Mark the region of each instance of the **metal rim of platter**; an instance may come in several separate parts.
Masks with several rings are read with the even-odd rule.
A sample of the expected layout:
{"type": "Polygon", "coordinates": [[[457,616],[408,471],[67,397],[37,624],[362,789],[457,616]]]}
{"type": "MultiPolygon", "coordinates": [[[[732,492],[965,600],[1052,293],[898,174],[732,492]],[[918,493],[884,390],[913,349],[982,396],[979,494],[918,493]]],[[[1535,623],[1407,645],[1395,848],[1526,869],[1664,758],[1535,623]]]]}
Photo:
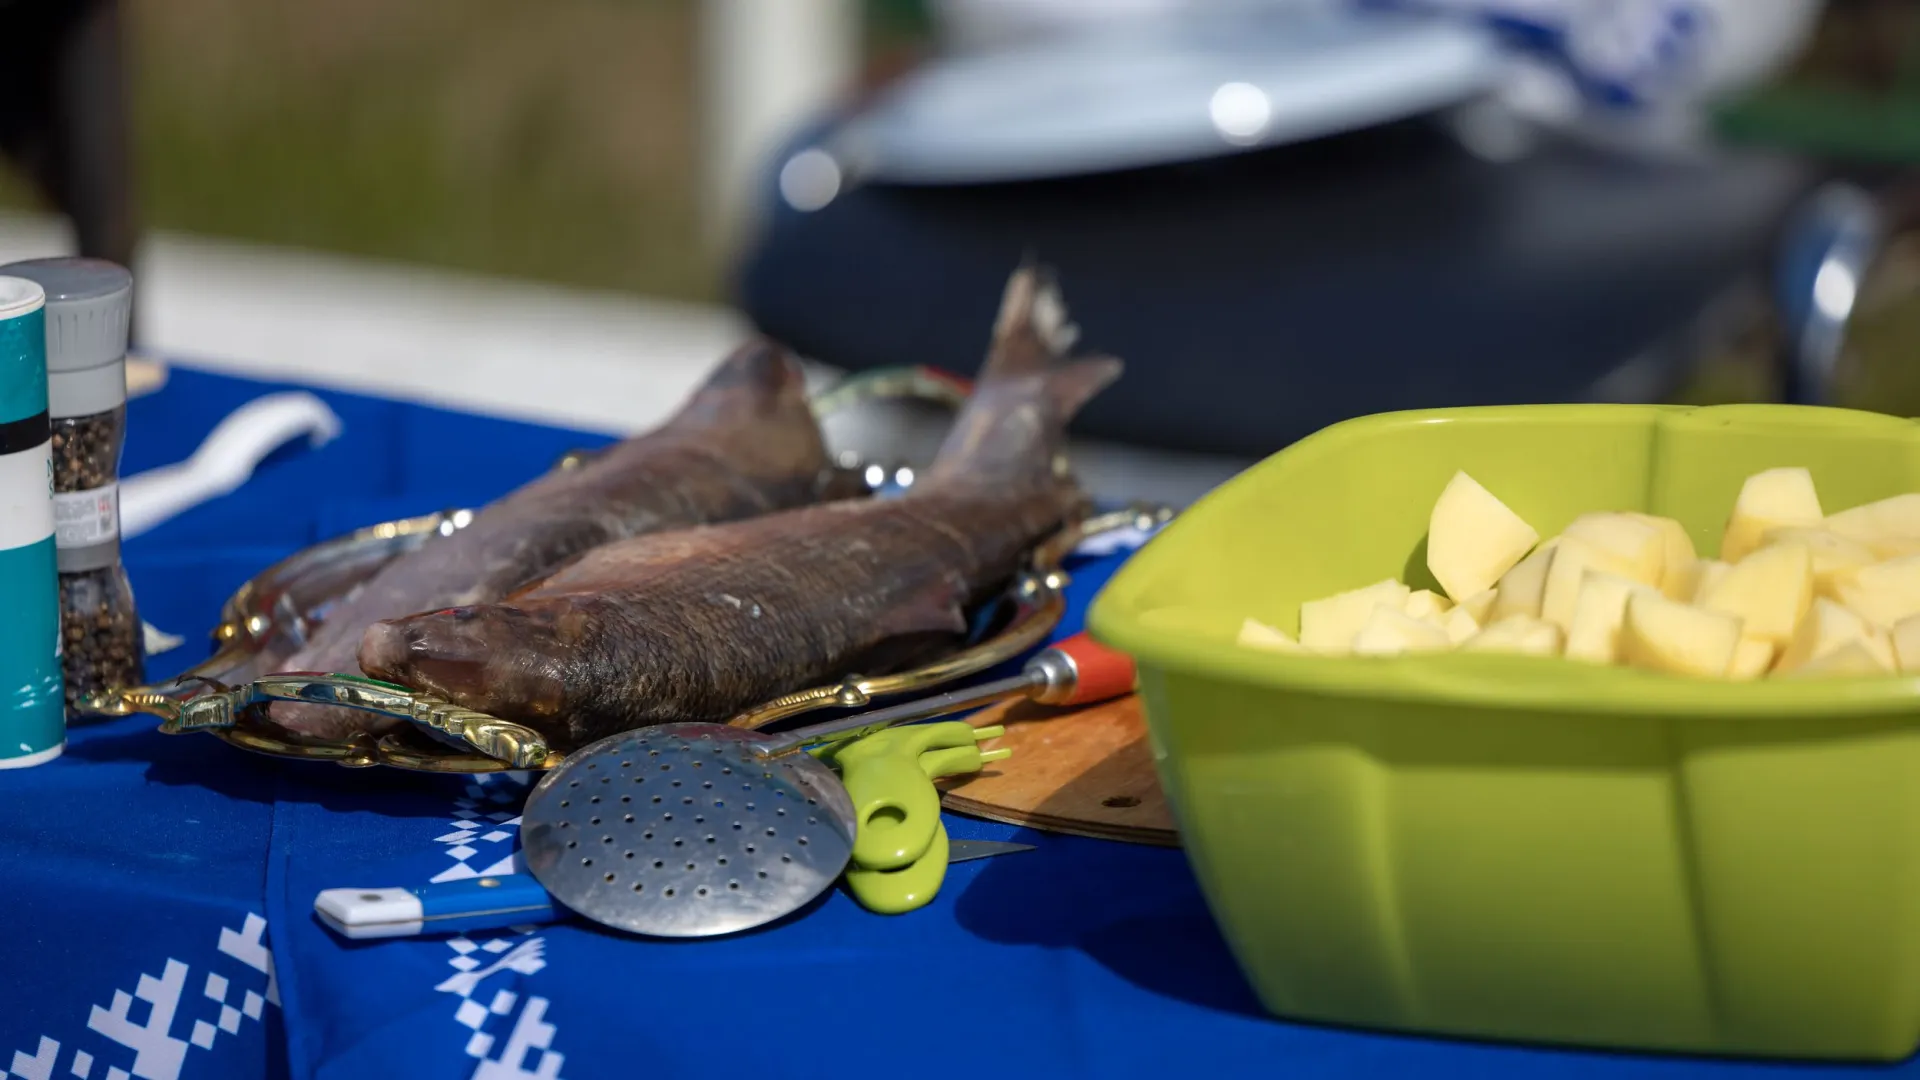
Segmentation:
{"type": "MultiPolygon", "coordinates": [[[[284,673],[260,676],[231,687],[221,677],[242,670],[278,640],[298,645],[324,608],[391,558],[467,525],[474,515],[464,508],[377,524],[299,551],[242,585],[223,607],[213,656],[169,681],[100,694],[88,703],[90,713],[103,716],[154,715],[166,734],[205,732],[244,750],[278,758],[330,761],[349,767],[389,766],[410,771],[457,774],[552,769],[566,757],[534,730],[377,680],[336,674],[284,673]],[[261,718],[259,706],[277,700],[326,703],[408,720],[410,725],[378,736],[366,733],[326,740],[296,736],[261,718]]],[[[928,690],[985,671],[1040,644],[1065,612],[1063,560],[1084,538],[1126,528],[1148,528],[1172,516],[1162,508],[1139,507],[1089,517],[1040,542],[1002,600],[1013,610],[997,633],[922,668],[883,676],[858,676],[784,695],[730,719],[732,727],[757,728],[797,715],[824,709],[862,707],[877,699],[928,690]]],[[[970,392],[965,381],[928,367],[879,369],[851,376],[814,397],[815,412],[823,418],[867,401],[910,398],[957,408],[970,392]]],[[[556,467],[574,467],[588,455],[569,454],[556,467]]]]}

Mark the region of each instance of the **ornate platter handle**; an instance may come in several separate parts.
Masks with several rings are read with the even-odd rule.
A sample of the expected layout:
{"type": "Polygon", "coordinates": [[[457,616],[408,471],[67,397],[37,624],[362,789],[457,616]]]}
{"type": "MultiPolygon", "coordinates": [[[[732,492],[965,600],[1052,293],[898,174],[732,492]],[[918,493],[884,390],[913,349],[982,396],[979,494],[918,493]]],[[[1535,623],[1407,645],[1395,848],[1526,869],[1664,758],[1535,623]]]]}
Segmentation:
{"type": "Polygon", "coordinates": [[[241,723],[246,710],[274,701],[299,702],[336,706],[404,720],[476,750],[495,761],[520,769],[544,767],[552,753],[544,737],[530,728],[458,706],[431,695],[414,692],[402,686],[353,675],[307,672],[286,672],[265,676],[242,686],[211,691],[184,700],[159,694],[127,694],[127,711],[155,711],[165,718],[160,730],[169,734],[232,729],[241,723]]]}

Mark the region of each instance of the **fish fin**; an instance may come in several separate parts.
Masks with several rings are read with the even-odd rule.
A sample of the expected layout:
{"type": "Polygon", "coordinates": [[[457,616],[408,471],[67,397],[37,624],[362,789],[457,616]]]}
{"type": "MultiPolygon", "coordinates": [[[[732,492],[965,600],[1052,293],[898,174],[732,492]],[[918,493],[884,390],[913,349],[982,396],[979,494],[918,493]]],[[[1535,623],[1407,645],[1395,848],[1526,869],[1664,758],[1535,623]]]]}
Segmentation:
{"type": "Polygon", "coordinates": [[[777,393],[795,386],[804,386],[804,377],[796,358],[777,342],[763,336],[756,336],[742,343],[713,370],[696,394],[743,386],[777,393]]]}
{"type": "Polygon", "coordinates": [[[980,373],[981,380],[1000,379],[1044,372],[1070,350],[1080,331],[1070,320],[1052,269],[1040,264],[1029,252],[1008,279],[995,323],[989,353],[980,373]]]}
{"type": "Polygon", "coordinates": [[[682,406],[675,420],[700,423],[785,413],[812,425],[812,414],[807,398],[804,372],[796,356],[773,340],[759,336],[749,339],[724,358],[682,406]]]}
{"type": "Polygon", "coordinates": [[[1045,392],[1051,407],[1053,419],[1062,426],[1072,419],[1087,402],[1120,377],[1124,370],[1123,361],[1106,355],[1076,360],[1044,375],[1045,392]]]}

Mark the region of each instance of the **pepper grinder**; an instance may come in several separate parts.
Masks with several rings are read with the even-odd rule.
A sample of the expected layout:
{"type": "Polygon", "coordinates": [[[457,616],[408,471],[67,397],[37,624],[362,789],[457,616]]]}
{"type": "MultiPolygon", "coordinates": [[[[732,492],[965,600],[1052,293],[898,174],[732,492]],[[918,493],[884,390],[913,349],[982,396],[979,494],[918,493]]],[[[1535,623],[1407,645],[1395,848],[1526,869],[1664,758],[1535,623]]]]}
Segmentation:
{"type": "Polygon", "coordinates": [[[126,357],[132,301],[132,276],[127,269],[103,259],[52,258],[23,261],[0,267],[0,273],[38,282],[45,291],[49,411],[52,430],[55,533],[61,615],[62,667],[68,722],[76,721],[76,703],[109,690],[141,685],[145,671],[142,625],[120,555],[119,476],[126,420],[126,357]]]}

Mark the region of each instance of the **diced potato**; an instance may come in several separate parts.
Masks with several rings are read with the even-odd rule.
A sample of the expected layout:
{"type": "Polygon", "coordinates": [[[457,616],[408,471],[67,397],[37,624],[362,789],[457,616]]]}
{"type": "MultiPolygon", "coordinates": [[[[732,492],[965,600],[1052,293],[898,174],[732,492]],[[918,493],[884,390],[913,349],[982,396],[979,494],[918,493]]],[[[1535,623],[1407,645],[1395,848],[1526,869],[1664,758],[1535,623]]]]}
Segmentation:
{"type": "Polygon", "coordinates": [[[1629,665],[1668,673],[1710,677],[1725,677],[1741,638],[1742,619],[1738,616],[1691,607],[1649,591],[1630,594],[1621,634],[1621,656],[1629,665]]]}
{"type": "Polygon", "coordinates": [[[1719,558],[1700,558],[1686,529],[1675,519],[1634,511],[1599,511],[1578,516],[1561,534],[1545,539],[1470,476],[1457,471],[1435,504],[1429,520],[1428,565],[1440,587],[1416,590],[1393,578],[1301,604],[1299,638],[1260,617],[1184,608],[1142,612],[1141,620],[1264,651],[1382,657],[1453,650],[1565,657],[1590,664],[1620,664],[1673,674],[1733,680],[1920,672],[1920,493],[1898,496],[1823,517],[1809,469],[1772,468],[1746,478],[1726,523],[1719,558]]]}
{"type": "Polygon", "coordinates": [[[1889,560],[1920,555],[1920,538],[1889,537],[1867,544],[1878,560],[1889,560]]]}
{"type": "Polygon", "coordinates": [[[1525,615],[1531,618],[1539,618],[1547,577],[1561,538],[1556,537],[1544,543],[1504,575],[1497,586],[1495,599],[1482,623],[1488,625],[1514,615],[1525,615]]]}
{"type": "Polygon", "coordinates": [[[1639,591],[1658,592],[1651,586],[1627,577],[1588,569],[1579,592],[1570,626],[1566,635],[1564,654],[1567,658],[1609,665],[1620,659],[1619,636],[1629,595],[1639,591]]]}
{"type": "Polygon", "coordinates": [[[1481,628],[1480,624],[1463,604],[1452,609],[1442,617],[1441,624],[1453,644],[1457,645],[1478,633],[1481,628]]]}
{"type": "Polygon", "coordinates": [[[1889,674],[1891,669],[1884,666],[1864,641],[1857,640],[1846,644],[1783,675],[1789,678],[1812,677],[1869,676],[1889,674]]]}
{"type": "Polygon", "coordinates": [[[1624,567],[1622,575],[1655,587],[1661,586],[1666,572],[1667,540],[1661,528],[1643,515],[1624,513],[1590,513],[1576,518],[1561,535],[1582,540],[1612,557],[1624,567]]]}
{"type": "Polygon", "coordinates": [[[1384,604],[1402,611],[1412,592],[1405,584],[1393,579],[1387,579],[1362,588],[1301,604],[1299,643],[1310,650],[1329,655],[1348,654],[1355,636],[1371,617],[1376,606],[1384,604]]]}
{"type": "Polygon", "coordinates": [[[1768,469],[1748,477],[1740,490],[1725,530],[1718,558],[1729,563],[1736,563],[1759,546],[1762,537],[1767,531],[1783,527],[1820,525],[1823,516],[1810,471],[1803,467],[1768,469]]]}
{"type": "Polygon", "coordinates": [[[1644,581],[1634,575],[1634,568],[1625,561],[1577,537],[1564,534],[1551,563],[1542,597],[1540,617],[1560,628],[1563,634],[1571,628],[1572,619],[1579,592],[1588,570],[1597,570],[1644,581]]]}
{"type": "Polygon", "coordinates": [[[1918,553],[1914,547],[1920,543],[1920,493],[1907,493],[1837,512],[1825,519],[1824,526],[1828,531],[1865,544],[1881,558],[1896,558],[1918,553]]]}
{"type": "Polygon", "coordinates": [[[1891,640],[1898,670],[1904,673],[1920,672],[1920,614],[1902,620],[1892,629],[1891,640]]]}
{"type": "Polygon", "coordinates": [[[1431,510],[1426,565],[1449,597],[1457,601],[1492,586],[1537,544],[1539,533],[1463,470],[1454,474],[1431,510]]]}
{"type": "Polygon", "coordinates": [[[1650,523],[1660,531],[1664,544],[1664,569],[1660,584],[1663,594],[1674,600],[1687,601],[1692,597],[1691,587],[1693,580],[1690,572],[1697,559],[1696,549],[1684,526],[1678,521],[1672,518],[1636,513],[1631,513],[1627,516],[1650,523]]]}
{"type": "Polygon", "coordinates": [[[1403,609],[1405,613],[1411,617],[1432,621],[1436,621],[1453,606],[1448,599],[1429,590],[1422,589],[1411,593],[1403,609]]]}
{"type": "Polygon", "coordinates": [[[1796,542],[1764,546],[1745,557],[1702,594],[1698,604],[1704,608],[1742,617],[1745,636],[1768,641],[1779,647],[1785,645],[1792,637],[1813,598],[1812,556],[1807,546],[1796,542]]]}
{"type": "Polygon", "coordinates": [[[1758,679],[1767,673],[1778,651],[1777,645],[1770,641],[1744,636],[1737,645],[1727,673],[1728,679],[1741,680],[1758,679]]]}
{"type": "Polygon", "coordinates": [[[1865,544],[1822,528],[1788,527],[1768,531],[1762,538],[1762,544],[1766,546],[1782,543],[1801,543],[1811,552],[1815,594],[1835,597],[1836,578],[1878,561],[1881,557],[1865,544]]]}
{"type": "Polygon", "coordinates": [[[1542,656],[1554,656],[1560,653],[1563,637],[1559,627],[1540,619],[1523,614],[1514,614],[1490,624],[1460,646],[1460,651],[1503,653],[1542,656]]]}
{"type": "Polygon", "coordinates": [[[1244,620],[1237,639],[1239,646],[1285,653],[1303,653],[1307,651],[1295,638],[1283,631],[1249,617],[1244,620]]]}
{"type": "Polygon", "coordinates": [[[1352,653],[1364,656],[1390,656],[1404,653],[1445,651],[1453,645],[1445,630],[1427,621],[1409,616],[1402,610],[1385,603],[1375,607],[1369,619],[1352,640],[1352,653]]]}
{"type": "Polygon", "coordinates": [[[1890,669],[1894,665],[1891,644],[1856,612],[1825,598],[1816,598],[1790,641],[1786,644],[1774,666],[1775,674],[1790,672],[1853,642],[1860,642],[1890,669]]]}
{"type": "Polygon", "coordinates": [[[1702,559],[1697,561],[1692,573],[1694,588],[1689,600],[1696,603],[1722,579],[1732,568],[1731,564],[1715,559],[1702,559]]]}
{"type": "Polygon", "coordinates": [[[1492,611],[1498,595],[1498,588],[1489,588],[1460,601],[1457,610],[1463,610],[1479,624],[1484,624],[1492,611]]]}
{"type": "Polygon", "coordinates": [[[1840,601],[1875,625],[1888,629],[1906,617],[1920,613],[1920,556],[1910,556],[1857,569],[1837,580],[1835,586],[1840,601]]]}

